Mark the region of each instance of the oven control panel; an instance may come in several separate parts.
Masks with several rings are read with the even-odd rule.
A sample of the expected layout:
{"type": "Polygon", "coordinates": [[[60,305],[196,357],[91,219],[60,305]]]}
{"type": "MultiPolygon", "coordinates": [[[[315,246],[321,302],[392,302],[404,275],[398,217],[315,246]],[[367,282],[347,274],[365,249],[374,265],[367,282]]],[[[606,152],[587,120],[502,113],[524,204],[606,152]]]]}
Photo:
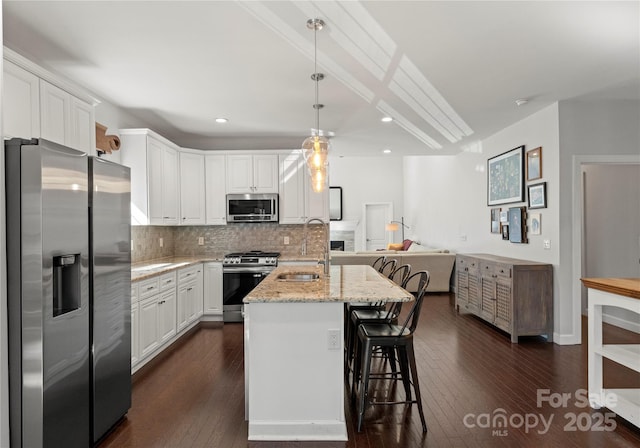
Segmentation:
{"type": "Polygon", "coordinates": [[[223,261],[223,266],[276,266],[279,254],[277,253],[268,253],[250,252],[248,253],[232,253],[224,256],[223,261]]]}

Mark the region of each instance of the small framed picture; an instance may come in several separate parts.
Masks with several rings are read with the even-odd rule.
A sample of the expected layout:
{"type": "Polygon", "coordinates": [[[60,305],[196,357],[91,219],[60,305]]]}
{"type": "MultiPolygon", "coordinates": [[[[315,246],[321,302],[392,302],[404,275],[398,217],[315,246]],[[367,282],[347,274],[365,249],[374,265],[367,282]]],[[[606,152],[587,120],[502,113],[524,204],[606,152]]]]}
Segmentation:
{"type": "Polygon", "coordinates": [[[530,223],[529,228],[531,232],[532,235],[540,235],[541,233],[541,214],[539,213],[530,213],[530,223]]]}
{"type": "Polygon", "coordinates": [[[509,209],[509,241],[513,243],[527,243],[526,232],[526,214],[525,207],[513,207],[509,209]]]}
{"type": "Polygon", "coordinates": [[[536,184],[530,185],[528,187],[528,205],[530,209],[547,208],[546,189],[546,182],[536,184]]]}
{"type": "Polygon", "coordinates": [[[500,233],[500,209],[498,208],[495,208],[491,209],[491,233],[500,233]]]}
{"type": "Polygon", "coordinates": [[[503,223],[508,223],[508,209],[501,209],[500,214],[500,222],[503,223]]]}
{"type": "Polygon", "coordinates": [[[509,240],[509,228],[508,224],[501,224],[501,228],[502,238],[504,240],[509,240]]]}
{"type": "Polygon", "coordinates": [[[542,178],[542,146],[537,148],[533,149],[526,152],[526,161],[527,181],[530,181],[542,178]]]}

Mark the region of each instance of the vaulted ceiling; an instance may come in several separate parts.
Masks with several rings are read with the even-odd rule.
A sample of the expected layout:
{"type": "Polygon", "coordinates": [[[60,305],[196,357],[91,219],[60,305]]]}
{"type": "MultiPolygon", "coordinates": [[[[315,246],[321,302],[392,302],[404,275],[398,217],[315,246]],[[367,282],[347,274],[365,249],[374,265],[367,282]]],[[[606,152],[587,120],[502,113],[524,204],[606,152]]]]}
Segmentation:
{"type": "Polygon", "coordinates": [[[320,128],[332,134],[333,152],[340,155],[381,155],[383,149],[391,149],[393,155],[457,153],[473,147],[474,143],[556,101],[597,93],[604,98],[640,98],[640,68],[639,1],[506,2],[462,1],[90,1],[3,1],[4,44],[53,72],[73,80],[100,99],[129,111],[139,122],[183,146],[207,149],[297,148],[315,125],[315,84],[309,77],[314,71],[314,33],[305,26],[309,18],[322,18],[327,26],[317,33],[317,64],[325,79],[319,83],[320,128]],[[215,123],[216,117],[229,118],[228,124],[215,123]],[[529,102],[517,107],[515,100],[525,98],[529,102]],[[380,122],[383,116],[392,116],[392,123],[380,122]]]}

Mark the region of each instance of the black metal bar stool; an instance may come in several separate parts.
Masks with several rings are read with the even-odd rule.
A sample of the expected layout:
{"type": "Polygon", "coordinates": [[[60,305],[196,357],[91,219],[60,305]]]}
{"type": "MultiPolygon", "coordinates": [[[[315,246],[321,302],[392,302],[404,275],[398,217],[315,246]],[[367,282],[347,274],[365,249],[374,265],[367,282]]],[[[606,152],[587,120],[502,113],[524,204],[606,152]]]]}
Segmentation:
{"type": "MultiPolygon", "coordinates": [[[[345,340],[345,367],[345,373],[348,379],[349,373],[353,373],[351,367],[354,356],[354,349],[357,337],[356,332],[359,324],[364,322],[377,323],[395,323],[402,307],[402,302],[396,302],[377,307],[355,307],[351,308],[350,313],[345,317],[348,319],[345,340]]],[[[389,276],[390,280],[404,288],[406,282],[409,278],[411,270],[411,266],[407,264],[397,267],[389,276]]]]}
{"type": "MultiPolygon", "coordinates": [[[[361,374],[359,380],[358,407],[358,432],[361,428],[366,405],[417,404],[422,425],[423,433],[427,431],[420,392],[413,342],[413,335],[418,323],[421,307],[430,277],[428,271],[421,271],[412,275],[409,280],[415,276],[420,276],[419,287],[414,303],[403,325],[401,326],[389,323],[363,323],[358,328],[358,345],[362,349],[356,357],[355,369],[361,367],[361,374]],[[406,401],[369,401],[369,381],[374,379],[402,380],[406,397],[406,401]],[[395,351],[400,362],[401,379],[397,377],[393,372],[371,372],[373,351],[378,348],[395,351]],[[412,384],[415,394],[415,401],[412,397],[411,389],[412,384]]],[[[354,384],[359,378],[354,375],[354,384]]]]}

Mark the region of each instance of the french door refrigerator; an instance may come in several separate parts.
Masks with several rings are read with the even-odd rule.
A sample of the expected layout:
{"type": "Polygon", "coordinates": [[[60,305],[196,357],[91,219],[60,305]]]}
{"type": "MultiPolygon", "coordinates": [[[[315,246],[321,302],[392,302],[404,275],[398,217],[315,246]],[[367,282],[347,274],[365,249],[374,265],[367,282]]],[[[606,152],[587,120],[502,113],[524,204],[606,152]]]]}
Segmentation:
{"type": "Polygon", "coordinates": [[[128,168],[89,157],[84,153],[41,139],[24,140],[13,139],[5,142],[5,156],[8,312],[9,341],[10,433],[12,447],[90,447],[126,413],[130,405],[130,246],[129,207],[130,193],[128,168]]]}

